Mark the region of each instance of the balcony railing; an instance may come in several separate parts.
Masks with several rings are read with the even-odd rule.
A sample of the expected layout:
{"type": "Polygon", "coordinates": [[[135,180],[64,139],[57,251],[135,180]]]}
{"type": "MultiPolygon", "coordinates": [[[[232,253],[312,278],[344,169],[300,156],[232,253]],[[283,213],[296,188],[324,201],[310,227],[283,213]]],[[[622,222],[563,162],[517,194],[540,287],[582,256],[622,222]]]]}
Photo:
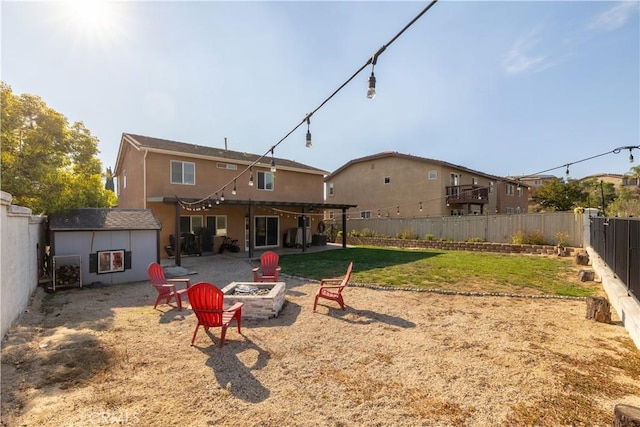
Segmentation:
{"type": "Polygon", "coordinates": [[[446,197],[447,203],[454,204],[470,203],[471,204],[487,204],[489,201],[489,188],[475,185],[460,185],[456,186],[446,186],[446,197]]]}

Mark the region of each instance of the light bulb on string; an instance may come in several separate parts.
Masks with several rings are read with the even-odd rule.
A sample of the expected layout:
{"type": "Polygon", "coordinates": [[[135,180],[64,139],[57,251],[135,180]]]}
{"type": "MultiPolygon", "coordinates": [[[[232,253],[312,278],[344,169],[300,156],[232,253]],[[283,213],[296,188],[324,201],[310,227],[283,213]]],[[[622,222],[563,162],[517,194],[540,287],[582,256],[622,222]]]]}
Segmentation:
{"type": "Polygon", "coordinates": [[[224,201],[225,200],[224,193],[223,191],[221,194],[221,199],[219,200],[224,201]]]}
{"type": "Polygon", "coordinates": [[[250,167],[250,176],[248,184],[249,186],[253,186],[254,184],[254,180],[253,176],[252,167],[250,167]]]}
{"type": "Polygon", "coordinates": [[[277,172],[276,171],[276,167],[274,155],[274,151],[272,147],[271,150],[271,158],[272,156],[271,163],[271,167],[270,171],[273,173],[277,172]]]}
{"type": "Polygon", "coordinates": [[[423,211],[422,202],[419,202],[419,209],[421,213],[423,211]]]}
{"type": "Polygon", "coordinates": [[[570,173],[569,168],[569,164],[567,164],[566,167],[565,175],[567,180],[569,179],[570,173]]]}
{"type": "Polygon", "coordinates": [[[632,152],[632,148],[629,148],[629,153],[630,151],[629,158],[629,162],[632,163],[634,162],[634,158],[632,152]]]}
{"type": "Polygon", "coordinates": [[[307,124],[306,143],[306,148],[310,148],[312,147],[312,143],[310,129],[309,130],[310,124],[310,115],[312,114],[308,114],[306,120],[307,124]]]}
{"type": "Polygon", "coordinates": [[[372,71],[370,76],[368,80],[368,84],[367,97],[369,99],[374,99],[376,95],[376,88],[375,90],[376,84],[376,80],[373,69],[372,67],[372,71]]]}
{"type": "Polygon", "coordinates": [[[232,195],[236,195],[237,194],[236,179],[234,179],[234,186],[232,191],[232,195]]]}

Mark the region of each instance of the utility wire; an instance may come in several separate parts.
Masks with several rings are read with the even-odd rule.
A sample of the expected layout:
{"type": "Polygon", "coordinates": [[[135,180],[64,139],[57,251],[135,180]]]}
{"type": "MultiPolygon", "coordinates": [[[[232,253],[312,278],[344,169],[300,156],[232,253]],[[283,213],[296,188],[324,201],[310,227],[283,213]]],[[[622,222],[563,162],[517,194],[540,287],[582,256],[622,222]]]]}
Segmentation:
{"type": "Polygon", "coordinates": [[[330,95],[325,99],[314,109],[309,113],[283,137],[235,177],[216,191],[211,193],[207,196],[195,202],[186,202],[182,201],[178,198],[179,202],[184,205],[190,206],[202,203],[208,200],[213,196],[219,193],[223,193],[225,189],[244,174],[249,171],[264,158],[268,155],[273,153],[273,150],[277,147],[309,119],[349,83],[370,64],[375,64],[378,57],[410,27],[428,11],[439,0],[432,0],[428,5],[386,44],[385,44],[372,56],[350,77],[342,84],[330,95]]]}

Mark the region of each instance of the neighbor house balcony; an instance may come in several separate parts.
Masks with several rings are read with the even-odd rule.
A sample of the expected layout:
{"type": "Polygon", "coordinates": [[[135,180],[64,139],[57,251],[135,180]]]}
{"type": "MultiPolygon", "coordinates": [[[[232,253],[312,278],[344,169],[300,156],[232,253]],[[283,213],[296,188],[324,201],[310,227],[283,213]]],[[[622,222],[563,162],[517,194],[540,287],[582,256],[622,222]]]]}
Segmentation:
{"type": "Polygon", "coordinates": [[[450,204],[485,204],[489,203],[489,188],[476,185],[460,185],[456,186],[446,186],[446,201],[450,204]]]}

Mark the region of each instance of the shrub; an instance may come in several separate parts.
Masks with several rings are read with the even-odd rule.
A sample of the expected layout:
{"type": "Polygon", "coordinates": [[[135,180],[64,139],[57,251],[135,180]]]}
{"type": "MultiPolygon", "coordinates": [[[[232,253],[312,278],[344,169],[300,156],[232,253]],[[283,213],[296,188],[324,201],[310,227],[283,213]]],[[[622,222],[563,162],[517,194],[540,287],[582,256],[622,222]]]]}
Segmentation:
{"type": "Polygon", "coordinates": [[[424,239],[428,241],[433,241],[435,238],[436,237],[432,234],[426,234],[424,239]]]}
{"type": "Polygon", "coordinates": [[[527,244],[540,245],[544,244],[544,233],[540,230],[536,230],[532,232],[524,232],[519,230],[511,236],[511,242],[514,244],[527,244]]]}
{"type": "Polygon", "coordinates": [[[570,238],[569,234],[561,232],[557,232],[555,235],[556,243],[559,245],[565,247],[568,242],[570,238]]]}
{"type": "Polygon", "coordinates": [[[376,232],[367,228],[364,228],[361,232],[361,236],[364,237],[376,237],[376,232]]]}
{"type": "Polygon", "coordinates": [[[411,240],[417,240],[418,236],[408,229],[405,229],[396,235],[396,238],[400,239],[411,240]]]}
{"type": "Polygon", "coordinates": [[[354,229],[349,232],[349,236],[354,237],[360,237],[360,233],[359,231],[354,229]]]}

